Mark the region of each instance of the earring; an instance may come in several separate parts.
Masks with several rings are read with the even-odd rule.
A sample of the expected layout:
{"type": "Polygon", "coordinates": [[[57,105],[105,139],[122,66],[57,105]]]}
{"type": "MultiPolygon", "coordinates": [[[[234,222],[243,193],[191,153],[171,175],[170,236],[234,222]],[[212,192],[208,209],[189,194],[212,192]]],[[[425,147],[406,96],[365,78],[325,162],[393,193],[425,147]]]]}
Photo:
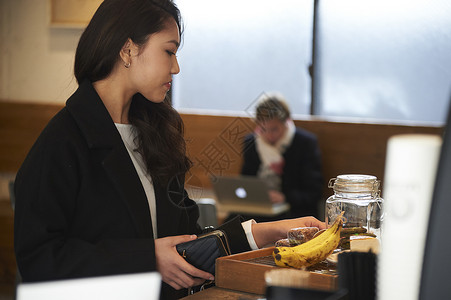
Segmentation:
{"type": "Polygon", "coordinates": [[[128,62],[124,62],[124,64],[125,68],[129,68],[131,64],[131,51],[129,48],[128,51],[129,60],[128,62]]]}

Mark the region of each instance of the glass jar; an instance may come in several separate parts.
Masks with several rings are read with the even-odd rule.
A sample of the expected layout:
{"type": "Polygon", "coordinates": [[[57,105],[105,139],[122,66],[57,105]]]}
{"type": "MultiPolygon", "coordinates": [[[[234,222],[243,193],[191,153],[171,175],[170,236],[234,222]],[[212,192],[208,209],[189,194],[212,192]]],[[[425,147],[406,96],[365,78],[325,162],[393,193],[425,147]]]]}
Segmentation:
{"type": "Polygon", "coordinates": [[[334,189],[334,195],[330,196],[326,201],[325,216],[326,214],[326,222],[328,226],[332,224],[338,215],[344,210],[344,219],[343,228],[348,228],[357,232],[364,231],[374,235],[379,238],[381,234],[381,224],[383,220],[383,200],[380,196],[380,182],[375,176],[369,175],[349,174],[347,175],[340,175],[335,178],[330,179],[328,187],[334,189]]]}

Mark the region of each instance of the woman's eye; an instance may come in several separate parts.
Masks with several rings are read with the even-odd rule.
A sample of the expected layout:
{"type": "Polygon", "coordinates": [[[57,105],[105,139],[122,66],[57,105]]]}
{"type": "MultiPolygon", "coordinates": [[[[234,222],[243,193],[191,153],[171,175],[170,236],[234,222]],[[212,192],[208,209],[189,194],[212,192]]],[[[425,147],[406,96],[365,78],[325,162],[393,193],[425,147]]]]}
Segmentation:
{"type": "Polygon", "coordinates": [[[176,53],[169,50],[166,50],[167,53],[172,56],[172,55],[176,55],[174,54],[176,53]]]}

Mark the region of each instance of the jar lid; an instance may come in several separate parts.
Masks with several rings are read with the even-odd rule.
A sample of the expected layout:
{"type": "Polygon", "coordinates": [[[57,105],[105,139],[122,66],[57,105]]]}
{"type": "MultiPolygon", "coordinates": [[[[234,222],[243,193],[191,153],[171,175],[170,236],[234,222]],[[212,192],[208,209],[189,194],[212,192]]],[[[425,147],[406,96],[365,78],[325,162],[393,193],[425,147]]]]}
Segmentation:
{"type": "Polygon", "coordinates": [[[352,174],[348,174],[344,175],[340,175],[335,178],[330,179],[328,187],[333,189],[337,192],[356,193],[360,193],[365,192],[370,193],[374,195],[379,195],[379,190],[380,182],[377,177],[372,175],[352,174]]]}

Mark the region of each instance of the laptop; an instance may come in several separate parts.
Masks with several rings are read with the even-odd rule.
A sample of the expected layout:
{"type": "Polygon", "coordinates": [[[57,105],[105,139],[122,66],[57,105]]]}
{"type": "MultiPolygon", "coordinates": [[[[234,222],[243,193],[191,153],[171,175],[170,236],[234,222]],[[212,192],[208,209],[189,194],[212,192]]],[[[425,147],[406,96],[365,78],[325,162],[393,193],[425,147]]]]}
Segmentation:
{"type": "Polygon", "coordinates": [[[269,191],[268,187],[265,181],[257,177],[251,176],[220,176],[211,179],[213,189],[216,195],[216,199],[221,209],[228,212],[248,214],[248,215],[271,216],[275,216],[290,210],[290,206],[288,203],[281,203],[275,204],[271,202],[268,191],[269,191]]]}
{"type": "Polygon", "coordinates": [[[22,283],[18,285],[16,300],[82,300],[96,300],[100,299],[115,300],[121,300],[125,299],[136,300],[158,300],[159,298],[161,283],[161,275],[156,272],[142,273],[106,276],[76,279],[71,279],[55,281],[32,283],[22,283]]]}

